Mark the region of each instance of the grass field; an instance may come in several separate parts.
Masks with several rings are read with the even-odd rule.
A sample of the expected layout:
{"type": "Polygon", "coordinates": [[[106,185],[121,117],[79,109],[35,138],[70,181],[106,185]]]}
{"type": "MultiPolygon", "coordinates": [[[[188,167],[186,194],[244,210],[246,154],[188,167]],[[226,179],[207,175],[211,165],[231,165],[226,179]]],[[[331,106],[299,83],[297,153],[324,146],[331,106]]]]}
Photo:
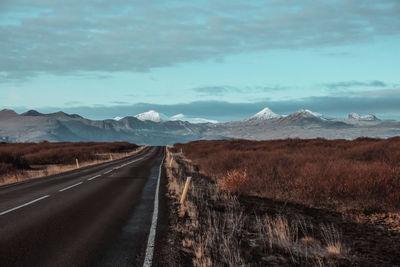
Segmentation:
{"type": "Polygon", "coordinates": [[[336,140],[314,139],[309,140],[291,139],[271,141],[247,141],[243,140],[225,141],[202,141],[174,145],[177,149],[182,151],[186,157],[192,160],[205,175],[212,177],[219,183],[221,188],[236,193],[246,195],[252,195],[285,201],[290,201],[314,206],[338,209],[355,209],[368,211],[398,211],[400,207],[400,196],[399,191],[400,185],[400,137],[386,139],[380,139],[360,138],[352,141],[344,140],[336,140]]]}
{"type": "Polygon", "coordinates": [[[166,161],[169,195],[171,203],[171,221],[175,223],[169,235],[181,252],[174,256],[181,261],[191,261],[194,266],[398,266],[400,262],[400,193],[400,137],[386,139],[359,138],[355,140],[293,139],[266,141],[233,140],[229,141],[199,141],[176,145],[168,148],[166,161]],[[178,205],[186,176],[193,177],[187,200],[184,205],[178,205]]]}
{"type": "Polygon", "coordinates": [[[21,180],[59,173],[74,168],[77,158],[81,166],[84,166],[122,157],[138,149],[137,145],[125,142],[105,143],[86,142],[74,143],[65,142],[63,143],[53,143],[44,142],[40,143],[34,143],[0,144],[0,184],[15,182],[21,180]]]}

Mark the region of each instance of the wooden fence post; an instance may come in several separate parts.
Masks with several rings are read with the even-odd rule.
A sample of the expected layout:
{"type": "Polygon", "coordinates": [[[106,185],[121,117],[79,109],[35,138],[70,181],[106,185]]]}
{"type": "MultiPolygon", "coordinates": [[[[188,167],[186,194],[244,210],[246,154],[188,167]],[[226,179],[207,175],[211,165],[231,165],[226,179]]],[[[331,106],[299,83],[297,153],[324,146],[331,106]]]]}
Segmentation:
{"type": "Polygon", "coordinates": [[[189,187],[191,180],[192,177],[187,177],[184,189],[180,202],[180,204],[183,204],[186,198],[186,197],[189,187]]]}
{"type": "Polygon", "coordinates": [[[173,157],[171,154],[170,159],[168,166],[169,164],[169,168],[171,168],[172,167],[173,157]]]}

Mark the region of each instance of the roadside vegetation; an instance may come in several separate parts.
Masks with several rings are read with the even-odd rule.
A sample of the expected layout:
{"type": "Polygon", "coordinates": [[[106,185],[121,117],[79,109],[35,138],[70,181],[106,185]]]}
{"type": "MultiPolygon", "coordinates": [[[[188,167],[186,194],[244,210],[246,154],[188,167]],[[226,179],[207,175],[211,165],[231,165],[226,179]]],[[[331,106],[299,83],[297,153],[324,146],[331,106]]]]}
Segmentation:
{"type": "Polygon", "coordinates": [[[0,184],[12,183],[22,180],[44,176],[58,173],[76,168],[76,160],[77,158],[81,167],[120,158],[126,156],[139,149],[137,145],[125,142],[105,143],[88,142],[72,143],[67,142],[57,143],[42,142],[40,143],[20,143],[12,144],[4,143],[0,144],[0,184]]]}
{"type": "Polygon", "coordinates": [[[294,202],[316,207],[325,207],[340,210],[387,211],[398,211],[400,207],[400,137],[386,139],[380,139],[360,138],[353,141],[316,139],[307,140],[297,139],[291,139],[271,141],[247,141],[243,140],[227,141],[202,141],[180,144],[174,146],[197,165],[204,174],[214,179],[225,190],[241,194],[294,202]]]}
{"type": "Polygon", "coordinates": [[[171,235],[175,236],[173,245],[181,248],[176,262],[183,266],[357,266],[373,265],[386,266],[400,265],[400,216],[399,212],[400,166],[400,138],[382,139],[360,138],[352,141],[315,139],[305,140],[247,141],[243,140],[223,141],[200,141],[176,145],[167,149],[166,167],[168,178],[169,197],[175,205],[170,206],[171,235]],[[194,177],[185,205],[178,205],[186,176],[194,177]]]}

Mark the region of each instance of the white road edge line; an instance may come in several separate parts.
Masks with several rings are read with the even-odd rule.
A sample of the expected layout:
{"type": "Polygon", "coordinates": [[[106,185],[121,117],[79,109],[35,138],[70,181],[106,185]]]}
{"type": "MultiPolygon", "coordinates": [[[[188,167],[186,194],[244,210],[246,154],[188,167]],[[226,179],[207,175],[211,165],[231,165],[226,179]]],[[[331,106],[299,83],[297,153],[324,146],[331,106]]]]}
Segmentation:
{"type": "Polygon", "coordinates": [[[154,207],[153,211],[152,222],[149,234],[148,239],[145,255],[145,259],[143,265],[145,267],[151,267],[152,265],[153,256],[154,250],[154,244],[156,232],[157,223],[158,217],[159,195],[160,179],[162,171],[162,166],[166,155],[164,153],[164,156],[161,162],[159,169],[159,173],[156,188],[154,203],[154,207]]]}
{"type": "Polygon", "coordinates": [[[80,182],[72,185],[59,190],[59,192],[62,192],[74,187],[79,185],[83,183],[84,182],[80,182]]]}
{"type": "Polygon", "coordinates": [[[107,174],[113,171],[114,170],[111,170],[104,172],[104,174],[107,174]]]}
{"type": "Polygon", "coordinates": [[[89,181],[90,181],[97,178],[101,176],[102,175],[97,175],[93,177],[92,177],[86,180],[89,181]]]}
{"type": "Polygon", "coordinates": [[[46,195],[41,197],[26,203],[21,205],[8,210],[4,211],[0,213],[0,216],[4,215],[15,210],[29,205],[46,198],[50,197],[50,195],[46,195]]]}

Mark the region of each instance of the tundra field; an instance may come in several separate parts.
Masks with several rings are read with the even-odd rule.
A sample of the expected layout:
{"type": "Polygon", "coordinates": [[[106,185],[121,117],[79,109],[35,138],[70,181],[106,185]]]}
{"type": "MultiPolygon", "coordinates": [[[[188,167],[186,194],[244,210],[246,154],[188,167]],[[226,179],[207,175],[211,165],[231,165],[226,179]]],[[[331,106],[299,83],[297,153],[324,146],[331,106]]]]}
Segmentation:
{"type": "Polygon", "coordinates": [[[400,266],[400,137],[386,139],[359,138],[355,140],[295,139],[264,141],[233,140],[229,141],[199,141],[169,146],[166,161],[170,204],[170,221],[173,226],[169,238],[171,244],[181,248],[181,253],[168,254],[184,266],[375,266],[400,266]],[[192,186],[184,205],[178,205],[186,176],[192,176],[192,186]]]}
{"type": "Polygon", "coordinates": [[[22,180],[55,174],[75,168],[76,159],[78,159],[80,167],[104,162],[113,159],[117,159],[129,155],[140,147],[137,145],[125,142],[104,143],[88,142],[73,143],[69,142],[56,143],[43,142],[39,143],[18,143],[14,144],[0,143],[0,184],[4,184],[21,181],[22,180]]]}
{"type": "Polygon", "coordinates": [[[205,175],[212,177],[217,181],[222,189],[235,193],[292,202],[300,203],[316,207],[324,207],[341,210],[386,211],[398,211],[400,207],[400,137],[385,139],[359,138],[353,141],[339,140],[309,139],[311,140],[292,139],[272,141],[211,141],[207,142],[201,141],[175,145],[178,150],[182,150],[185,156],[193,161],[205,175]]]}

